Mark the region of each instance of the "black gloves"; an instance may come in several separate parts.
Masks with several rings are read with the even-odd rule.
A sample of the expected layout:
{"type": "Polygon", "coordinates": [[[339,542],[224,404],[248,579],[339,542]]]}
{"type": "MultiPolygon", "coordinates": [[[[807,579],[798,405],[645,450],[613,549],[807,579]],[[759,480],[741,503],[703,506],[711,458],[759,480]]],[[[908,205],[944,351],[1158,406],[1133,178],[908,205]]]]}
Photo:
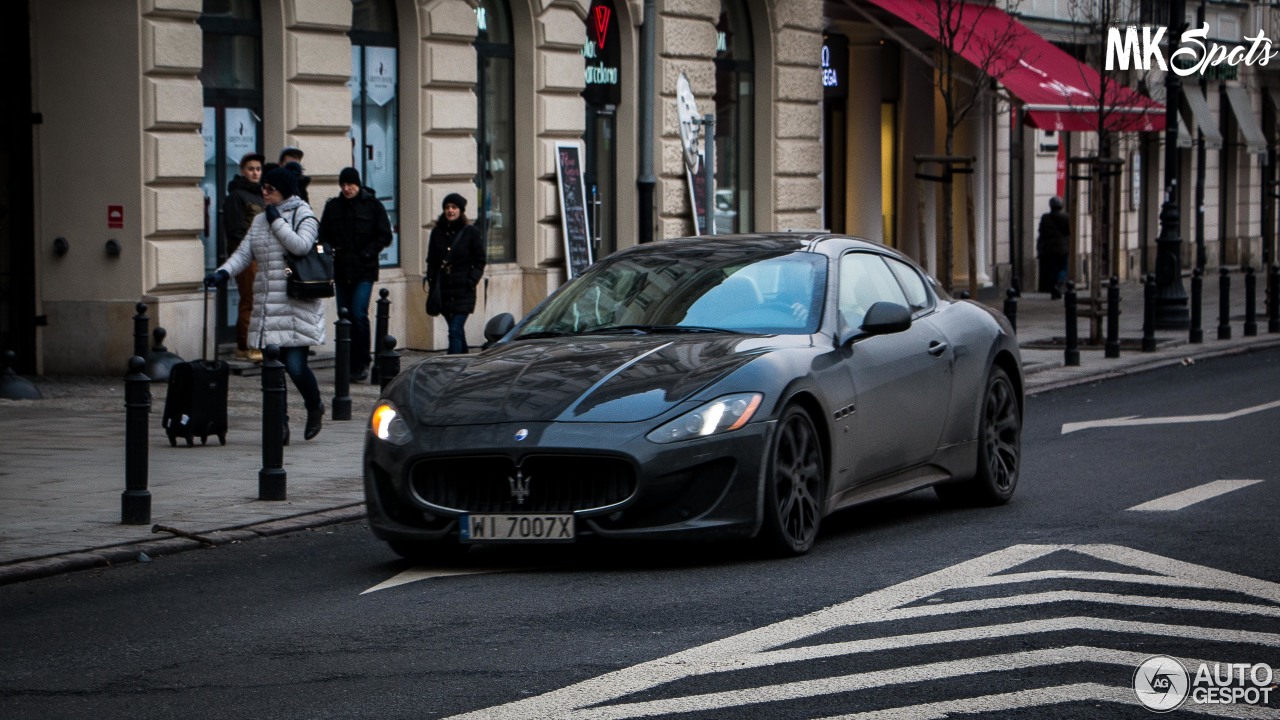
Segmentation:
{"type": "Polygon", "coordinates": [[[204,287],[210,289],[218,285],[224,284],[229,277],[229,273],[224,270],[220,269],[207,275],[204,279],[204,287]]]}
{"type": "Polygon", "coordinates": [[[278,208],[273,204],[269,204],[265,206],[265,213],[269,226],[277,220],[281,218],[278,208]]]}

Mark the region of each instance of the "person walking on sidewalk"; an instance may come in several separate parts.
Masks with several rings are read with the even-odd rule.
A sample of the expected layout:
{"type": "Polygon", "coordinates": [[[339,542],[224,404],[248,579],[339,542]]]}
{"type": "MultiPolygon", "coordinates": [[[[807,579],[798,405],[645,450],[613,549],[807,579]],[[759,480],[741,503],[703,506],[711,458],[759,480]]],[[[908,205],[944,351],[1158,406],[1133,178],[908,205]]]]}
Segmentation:
{"type": "Polygon", "coordinates": [[[1062,199],[1055,196],[1049,200],[1050,212],[1043,214],[1040,219],[1037,240],[1037,252],[1039,256],[1039,292],[1051,292],[1051,299],[1059,299],[1065,287],[1070,246],[1070,220],[1065,211],[1062,199]]]}
{"type": "Polygon", "coordinates": [[[354,383],[368,379],[371,359],[369,307],[373,286],[379,276],[379,255],[392,241],[392,232],[387,211],[371,190],[362,186],[358,170],[348,166],[339,173],[340,194],[326,201],[320,224],[320,240],[333,248],[335,264],[335,284],[337,307],[348,309],[348,317],[351,322],[350,377],[354,383]]]}
{"type": "Polygon", "coordinates": [[[442,212],[429,236],[426,275],[424,285],[430,282],[441,282],[442,314],[448,326],[448,354],[464,354],[468,352],[465,331],[466,318],[474,312],[477,298],[476,288],[483,275],[486,262],[486,248],[478,230],[468,222],[465,213],[467,201],[461,194],[449,193],[442,201],[442,212]]]}
{"type": "MultiPolygon", "coordinates": [[[[256,261],[259,270],[255,279],[255,308],[250,327],[250,343],[260,349],[272,344],[279,346],[286,371],[305,401],[306,417],[304,436],[308,441],[320,433],[324,409],[318,382],[308,364],[309,348],[325,341],[324,307],[321,300],[306,300],[290,298],[287,293],[286,254],[306,255],[318,239],[319,222],[309,205],[297,197],[298,175],[290,169],[279,167],[264,173],[261,190],[265,209],[252,223],[243,242],[222,266],[205,278],[205,286],[211,287],[222,283],[256,261]]],[[[288,420],[286,415],[285,434],[287,444],[288,420]]]]}
{"type": "MultiPolygon", "coordinates": [[[[223,226],[226,234],[227,252],[232,253],[239,247],[253,220],[264,208],[260,182],[265,158],[261,154],[250,152],[241,157],[238,173],[229,183],[223,213],[223,226]]],[[[238,292],[238,313],[236,323],[236,345],[235,358],[259,363],[262,358],[260,350],[248,348],[249,327],[253,306],[253,289],[257,263],[251,262],[247,268],[235,276],[238,292]]]]}

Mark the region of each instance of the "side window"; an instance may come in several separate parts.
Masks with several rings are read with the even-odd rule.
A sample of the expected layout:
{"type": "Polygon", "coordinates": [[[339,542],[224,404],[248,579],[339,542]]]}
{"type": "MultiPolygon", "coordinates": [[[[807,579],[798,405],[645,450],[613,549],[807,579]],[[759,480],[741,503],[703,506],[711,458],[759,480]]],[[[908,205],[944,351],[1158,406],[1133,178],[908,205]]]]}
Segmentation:
{"type": "Polygon", "coordinates": [[[838,307],[849,328],[860,328],[867,311],[875,302],[886,301],[908,306],[908,301],[894,275],[881,257],[875,254],[854,252],[844,255],[840,262],[840,269],[838,307]]]}
{"type": "Polygon", "coordinates": [[[900,283],[905,293],[910,309],[915,313],[928,308],[931,303],[928,292],[919,274],[912,268],[906,264],[894,259],[887,259],[886,262],[900,283]]]}

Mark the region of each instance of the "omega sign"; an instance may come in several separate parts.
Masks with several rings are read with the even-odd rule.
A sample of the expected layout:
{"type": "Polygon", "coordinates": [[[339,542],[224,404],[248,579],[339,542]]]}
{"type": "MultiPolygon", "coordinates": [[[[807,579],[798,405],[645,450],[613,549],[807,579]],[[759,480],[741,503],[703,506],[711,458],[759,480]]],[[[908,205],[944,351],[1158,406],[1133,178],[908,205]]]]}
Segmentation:
{"type": "Polygon", "coordinates": [[[586,33],[587,39],[582,51],[585,61],[585,88],[583,95],[587,102],[594,105],[619,104],[621,98],[620,85],[620,64],[621,58],[618,19],[611,0],[593,0],[586,18],[586,33]]]}

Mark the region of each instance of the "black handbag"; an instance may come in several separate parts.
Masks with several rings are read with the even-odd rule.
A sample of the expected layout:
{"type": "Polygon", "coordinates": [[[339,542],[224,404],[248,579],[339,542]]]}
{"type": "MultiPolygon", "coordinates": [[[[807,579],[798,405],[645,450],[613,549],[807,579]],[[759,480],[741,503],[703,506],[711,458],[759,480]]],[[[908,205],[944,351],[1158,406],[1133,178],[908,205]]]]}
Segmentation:
{"type": "Polygon", "coordinates": [[[434,278],[428,281],[428,285],[429,289],[426,301],[426,313],[433,318],[441,315],[443,307],[442,293],[440,279],[440,274],[438,271],[434,278]]]}
{"type": "Polygon", "coordinates": [[[300,256],[285,252],[287,294],[291,299],[310,300],[335,297],[334,272],[334,261],[333,256],[326,244],[317,240],[307,254],[300,256]]]}

